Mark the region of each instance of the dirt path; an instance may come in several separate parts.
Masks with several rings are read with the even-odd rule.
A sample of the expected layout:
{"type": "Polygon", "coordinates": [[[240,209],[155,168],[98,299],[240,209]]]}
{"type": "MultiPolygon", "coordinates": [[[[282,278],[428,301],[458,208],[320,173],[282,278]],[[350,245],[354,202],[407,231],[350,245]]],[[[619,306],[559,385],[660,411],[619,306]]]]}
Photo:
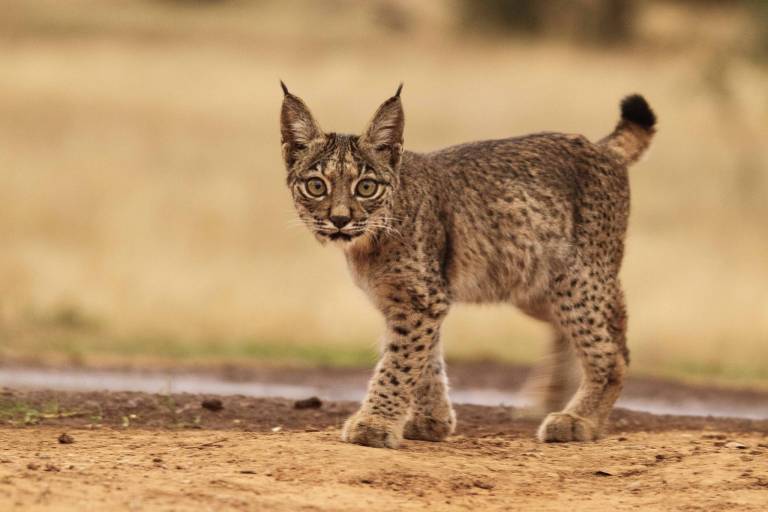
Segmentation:
{"type": "Polygon", "coordinates": [[[0,510],[113,510],[259,510],[282,511],[307,510],[469,510],[686,510],[765,510],[768,499],[768,440],[764,434],[721,435],[696,431],[637,433],[610,437],[596,444],[542,445],[528,438],[456,436],[446,443],[406,442],[399,451],[371,449],[340,443],[337,428],[319,432],[252,433],[228,431],[164,431],[99,429],[70,431],[75,443],[59,444],[59,430],[48,427],[0,430],[0,510]]]}
{"type": "Polygon", "coordinates": [[[768,421],[655,415],[618,409],[612,415],[612,431],[599,443],[545,446],[532,440],[537,421],[513,408],[458,405],[458,433],[445,443],[405,442],[401,451],[381,450],[343,444],[339,440],[339,424],[357,405],[351,402],[307,403],[303,409],[290,400],[184,394],[155,396],[141,393],[73,393],[5,390],[0,393],[0,510],[99,510],[252,510],[256,511],[419,510],[653,510],[707,511],[712,510],[765,511],[768,504],[768,421]],[[59,435],[66,431],[75,440],[71,443],[59,443],[59,435]]]}

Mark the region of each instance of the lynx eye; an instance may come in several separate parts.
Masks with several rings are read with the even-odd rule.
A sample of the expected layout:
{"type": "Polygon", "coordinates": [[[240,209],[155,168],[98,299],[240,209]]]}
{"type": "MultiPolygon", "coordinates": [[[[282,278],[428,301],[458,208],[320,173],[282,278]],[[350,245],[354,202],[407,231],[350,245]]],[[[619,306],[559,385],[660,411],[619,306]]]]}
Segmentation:
{"type": "Polygon", "coordinates": [[[355,192],[356,195],[362,198],[370,198],[374,196],[377,191],[379,187],[378,183],[373,180],[369,179],[362,180],[356,185],[355,192]]]}
{"type": "Polygon", "coordinates": [[[322,179],[318,178],[311,178],[305,182],[305,187],[308,194],[313,197],[320,197],[326,194],[327,190],[326,184],[322,179]]]}

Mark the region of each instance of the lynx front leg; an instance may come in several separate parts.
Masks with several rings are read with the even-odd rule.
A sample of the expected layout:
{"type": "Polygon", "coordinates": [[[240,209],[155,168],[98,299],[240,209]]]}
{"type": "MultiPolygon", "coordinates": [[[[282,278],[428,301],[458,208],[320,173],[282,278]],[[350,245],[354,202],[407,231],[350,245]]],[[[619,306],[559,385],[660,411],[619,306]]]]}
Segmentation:
{"type": "Polygon", "coordinates": [[[431,441],[442,441],[454,432],[456,421],[455,414],[448,396],[448,383],[441,348],[438,340],[430,355],[430,359],[414,389],[412,414],[405,426],[404,437],[408,439],[431,441]]]}
{"type": "Polygon", "coordinates": [[[432,352],[437,350],[439,325],[447,309],[447,303],[442,296],[433,296],[425,306],[417,300],[423,298],[423,293],[413,296],[391,295],[384,308],[387,319],[387,331],[382,356],[370,381],[366,397],[359,411],[345,422],[342,434],[343,441],[374,447],[396,448],[399,444],[414,401],[414,393],[424,372],[428,370],[432,352]]]}

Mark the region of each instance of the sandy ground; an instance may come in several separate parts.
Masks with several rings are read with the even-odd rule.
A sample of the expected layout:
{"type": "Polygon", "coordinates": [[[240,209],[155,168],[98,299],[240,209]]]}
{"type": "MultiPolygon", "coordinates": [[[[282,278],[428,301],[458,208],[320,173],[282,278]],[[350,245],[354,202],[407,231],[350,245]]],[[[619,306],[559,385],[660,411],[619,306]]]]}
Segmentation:
{"type": "Polygon", "coordinates": [[[638,433],[610,437],[596,444],[544,445],[527,438],[457,436],[444,443],[408,442],[398,451],[365,448],[341,443],[337,431],[261,433],[208,431],[80,430],[71,433],[75,443],[59,444],[59,430],[45,428],[0,430],[0,441],[3,447],[0,468],[0,510],[198,510],[471,510],[765,510],[768,499],[768,439],[759,434],[740,434],[730,443],[730,436],[689,431],[638,433]]]}
{"type": "Polygon", "coordinates": [[[0,510],[45,510],[198,510],[509,510],[681,510],[765,510],[768,503],[768,421],[654,415],[618,409],[613,414],[611,431],[597,444],[543,445],[532,438],[537,421],[510,407],[457,406],[459,421],[457,434],[444,443],[406,441],[401,450],[379,450],[340,443],[339,424],[356,406],[350,402],[328,402],[301,409],[289,400],[191,395],[150,395],[139,393],[75,393],[3,390],[0,403],[0,510]],[[73,443],[60,443],[60,434],[67,432],[73,443]]]}

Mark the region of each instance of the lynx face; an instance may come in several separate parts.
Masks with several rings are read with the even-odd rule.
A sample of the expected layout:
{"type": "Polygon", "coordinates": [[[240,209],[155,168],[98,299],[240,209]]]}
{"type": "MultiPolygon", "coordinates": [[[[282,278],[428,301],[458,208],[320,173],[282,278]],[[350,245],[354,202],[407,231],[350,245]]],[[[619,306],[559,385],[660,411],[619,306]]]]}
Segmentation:
{"type": "Polygon", "coordinates": [[[281,128],[283,156],[288,173],[287,181],[299,216],[321,242],[331,241],[346,244],[389,229],[392,201],[398,182],[398,172],[402,150],[403,115],[399,93],[382,104],[364,133],[358,136],[323,132],[302,100],[288,92],[284,86],[285,95],[281,115],[281,128]]]}
{"type": "Polygon", "coordinates": [[[329,241],[349,242],[365,234],[373,234],[379,229],[386,229],[389,216],[389,209],[397,180],[396,171],[380,159],[376,153],[371,154],[363,152],[358,146],[359,137],[329,134],[323,137],[319,150],[311,151],[302,159],[304,163],[295,165],[289,175],[288,181],[299,216],[322,242],[329,241]]]}

